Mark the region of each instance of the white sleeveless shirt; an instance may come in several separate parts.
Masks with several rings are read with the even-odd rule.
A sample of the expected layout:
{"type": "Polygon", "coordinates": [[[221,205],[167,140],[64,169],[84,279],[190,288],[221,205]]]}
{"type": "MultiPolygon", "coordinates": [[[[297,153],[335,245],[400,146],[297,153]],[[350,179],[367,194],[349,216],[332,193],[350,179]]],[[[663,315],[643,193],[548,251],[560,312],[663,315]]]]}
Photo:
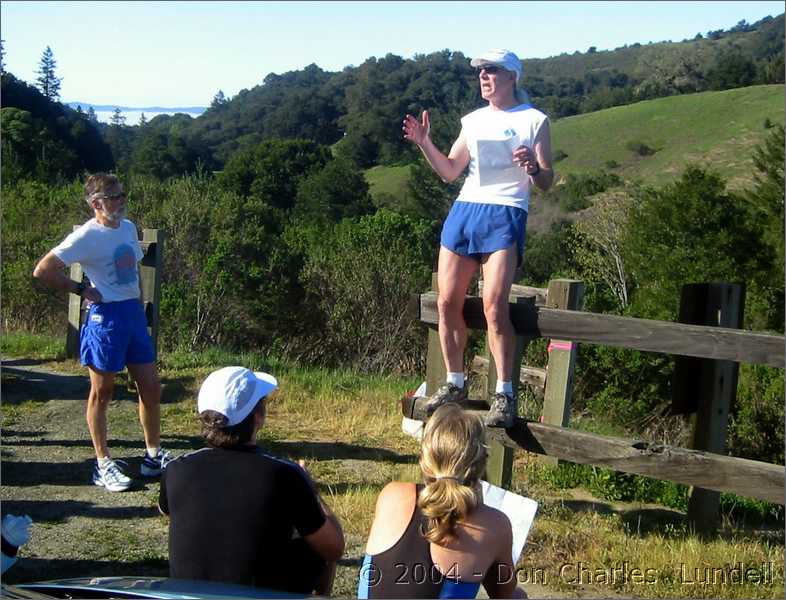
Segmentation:
{"type": "Polygon", "coordinates": [[[523,169],[513,162],[512,153],[520,144],[533,148],[539,130],[548,117],[528,104],[521,104],[507,110],[496,111],[487,106],[472,112],[462,118],[462,133],[470,154],[469,171],[457,201],[505,205],[527,210],[530,192],[530,178],[523,169]]]}

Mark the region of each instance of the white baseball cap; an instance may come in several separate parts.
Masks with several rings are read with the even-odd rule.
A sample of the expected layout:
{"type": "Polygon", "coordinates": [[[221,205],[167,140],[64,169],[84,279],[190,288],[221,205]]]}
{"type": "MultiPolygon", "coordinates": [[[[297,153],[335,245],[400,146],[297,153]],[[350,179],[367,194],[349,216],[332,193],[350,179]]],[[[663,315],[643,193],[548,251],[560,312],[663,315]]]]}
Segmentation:
{"type": "Polygon", "coordinates": [[[479,67],[483,65],[492,64],[501,67],[516,74],[516,82],[522,77],[522,69],[521,62],[515,53],[504,49],[493,49],[485,52],[479,56],[472,59],[470,63],[471,67],[479,67]]]}
{"type": "Polygon", "coordinates": [[[210,410],[220,413],[228,419],[228,426],[236,425],[245,419],[256,406],[260,399],[264,398],[278,387],[278,383],[275,377],[263,372],[253,372],[247,368],[236,366],[230,366],[215,371],[208,376],[202,384],[198,396],[198,413],[210,410]]]}

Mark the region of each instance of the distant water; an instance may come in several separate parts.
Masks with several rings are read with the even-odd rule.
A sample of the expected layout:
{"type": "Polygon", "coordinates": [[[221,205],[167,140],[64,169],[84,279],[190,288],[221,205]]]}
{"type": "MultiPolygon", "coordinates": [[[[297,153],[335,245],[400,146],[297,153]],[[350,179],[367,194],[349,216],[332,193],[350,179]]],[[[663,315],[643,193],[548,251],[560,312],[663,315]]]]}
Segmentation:
{"type": "MultiPolygon", "coordinates": [[[[162,114],[171,115],[177,114],[178,111],[166,112],[141,111],[131,110],[127,110],[122,112],[122,116],[126,117],[125,125],[138,125],[142,114],[144,113],[145,117],[148,122],[155,117],[162,114]]],[[[106,111],[97,110],[95,111],[98,121],[108,124],[115,111],[106,111]]],[[[205,111],[203,110],[199,112],[184,112],[193,118],[195,118],[205,111]]]]}

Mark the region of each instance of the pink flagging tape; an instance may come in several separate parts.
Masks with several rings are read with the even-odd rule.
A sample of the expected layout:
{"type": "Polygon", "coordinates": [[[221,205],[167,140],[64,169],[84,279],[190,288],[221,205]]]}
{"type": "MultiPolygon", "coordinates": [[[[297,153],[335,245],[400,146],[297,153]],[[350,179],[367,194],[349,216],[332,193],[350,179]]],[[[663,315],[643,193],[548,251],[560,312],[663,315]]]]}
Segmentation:
{"type": "Polygon", "coordinates": [[[568,350],[568,351],[572,350],[574,346],[573,342],[569,341],[551,341],[548,347],[548,352],[551,352],[553,350],[568,350]]]}

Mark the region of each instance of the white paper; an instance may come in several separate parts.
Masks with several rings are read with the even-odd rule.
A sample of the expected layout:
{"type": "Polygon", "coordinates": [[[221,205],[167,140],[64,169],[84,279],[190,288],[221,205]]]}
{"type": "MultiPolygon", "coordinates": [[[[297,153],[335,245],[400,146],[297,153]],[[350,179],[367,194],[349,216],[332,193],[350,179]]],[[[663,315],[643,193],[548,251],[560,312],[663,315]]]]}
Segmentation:
{"type": "Polygon", "coordinates": [[[538,503],[532,499],[519,495],[484,481],[481,481],[484,503],[503,512],[510,520],[513,534],[512,555],[512,565],[516,564],[520,557],[537,511],[538,503]]]}

